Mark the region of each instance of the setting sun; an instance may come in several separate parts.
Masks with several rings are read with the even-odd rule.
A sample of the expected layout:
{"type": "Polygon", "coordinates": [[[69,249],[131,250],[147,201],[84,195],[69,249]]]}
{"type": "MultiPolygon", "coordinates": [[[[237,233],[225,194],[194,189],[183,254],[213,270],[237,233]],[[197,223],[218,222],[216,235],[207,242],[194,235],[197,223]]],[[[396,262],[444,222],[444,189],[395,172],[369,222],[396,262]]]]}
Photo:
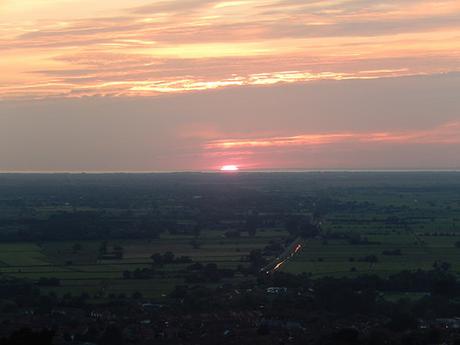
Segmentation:
{"type": "Polygon", "coordinates": [[[235,165],[225,165],[220,168],[221,171],[238,171],[239,169],[239,167],[235,165]]]}

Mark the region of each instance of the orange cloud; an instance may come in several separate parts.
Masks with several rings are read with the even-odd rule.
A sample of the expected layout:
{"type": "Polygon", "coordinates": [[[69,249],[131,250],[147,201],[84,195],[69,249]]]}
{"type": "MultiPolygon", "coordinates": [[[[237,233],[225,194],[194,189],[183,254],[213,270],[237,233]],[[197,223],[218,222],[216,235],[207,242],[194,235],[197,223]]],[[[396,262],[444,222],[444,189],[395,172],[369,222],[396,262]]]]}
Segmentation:
{"type": "Polygon", "coordinates": [[[227,139],[210,141],[204,147],[209,150],[220,150],[224,151],[229,150],[251,148],[271,148],[291,146],[313,146],[344,143],[379,143],[422,144],[460,144],[460,122],[452,122],[432,129],[395,132],[370,132],[366,133],[358,132],[328,133],[295,135],[295,136],[257,138],[227,139]]]}
{"type": "Polygon", "coordinates": [[[385,3],[370,0],[312,1],[280,0],[185,0],[177,1],[125,0],[98,2],[83,0],[74,3],[64,0],[43,1],[29,0],[3,1],[0,16],[0,67],[3,72],[0,76],[0,99],[97,96],[143,96],[249,85],[302,82],[321,79],[375,78],[452,72],[460,70],[460,3],[456,0],[402,0],[385,3]]]}
{"type": "MultiPolygon", "coordinates": [[[[224,164],[237,164],[244,170],[258,169],[309,168],[349,168],[358,167],[389,168],[393,163],[395,167],[420,168],[428,167],[420,159],[426,149],[428,156],[434,147],[439,152],[442,161],[444,147],[447,152],[457,151],[460,146],[460,122],[451,122],[434,128],[422,130],[375,132],[347,132],[304,134],[289,136],[275,136],[238,138],[210,140],[203,145],[203,156],[205,161],[213,162],[209,169],[215,169],[224,164]],[[418,146],[419,157],[415,160],[407,153],[413,150],[414,146],[418,146]],[[398,152],[404,152],[400,158],[398,152]],[[362,158],[353,158],[357,154],[362,158]],[[405,157],[405,161],[400,161],[401,157],[405,157]],[[380,161],[375,157],[382,157],[380,161]]],[[[435,160],[430,155],[429,160],[435,160]]],[[[456,166],[454,160],[451,165],[456,166]]]]}

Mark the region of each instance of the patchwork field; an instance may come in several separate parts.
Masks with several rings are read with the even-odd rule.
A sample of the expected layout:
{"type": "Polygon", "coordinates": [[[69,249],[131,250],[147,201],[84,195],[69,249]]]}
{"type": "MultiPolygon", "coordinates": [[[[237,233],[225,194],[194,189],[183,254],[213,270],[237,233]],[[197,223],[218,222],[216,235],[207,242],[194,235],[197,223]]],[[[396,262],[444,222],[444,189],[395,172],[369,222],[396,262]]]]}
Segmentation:
{"type": "Polygon", "coordinates": [[[431,269],[436,261],[440,263],[445,262],[449,263],[452,270],[460,273],[460,249],[454,244],[460,237],[444,236],[416,236],[409,234],[391,234],[387,235],[371,235],[365,236],[371,244],[351,244],[345,240],[320,240],[314,239],[305,242],[301,253],[288,262],[283,268],[286,272],[297,273],[310,273],[314,276],[340,276],[357,275],[369,273],[378,274],[383,276],[396,273],[402,270],[431,269]]]}
{"type": "Polygon", "coordinates": [[[428,183],[422,186],[398,188],[392,187],[391,182],[387,181],[369,188],[343,188],[329,191],[329,204],[326,204],[324,215],[321,220],[322,239],[311,239],[305,242],[302,252],[282,267],[284,271],[294,273],[311,273],[312,277],[331,276],[353,276],[369,273],[385,276],[405,270],[432,269],[435,262],[449,264],[449,269],[456,273],[460,273],[460,247],[460,201],[457,188],[434,188],[428,183]]]}
{"type": "MultiPolygon", "coordinates": [[[[274,244],[267,260],[280,256],[280,271],[309,274],[313,277],[336,276],[354,276],[371,273],[386,276],[405,270],[432,269],[435,262],[456,273],[460,273],[460,173],[386,173],[344,172],[340,173],[223,174],[153,175],[46,175],[4,176],[0,181],[0,275],[29,279],[40,284],[42,290],[75,295],[87,292],[92,295],[129,294],[139,292],[145,296],[161,297],[178,285],[192,283],[187,268],[192,262],[178,262],[152,266],[151,254],[171,252],[177,257],[187,257],[195,263],[214,263],[221,269],[249,266],[246,256],[254,249],[265,248],[273,239],[280,243],[289,238],[303,237],[302,250],[292,257],[283,255],[284,246],[274,244]],[[124,255],[112,257],[101,255],[101,246],[106,246],[111,255],[117,247],[124,255]],[[227,237],[226,232],[238,232],[242,237],[227,237]],[[317,231],[312,233],[305,224],[313,224],[317,231]],[[257,232],[254,237],[248,236],[251,231],[257,232]]],[[[238,272],[232,281],[237,281],[243,277],[238,272]]],[[[276,268],[279,262],[268,262],[276,268]]],[[[225,276],[219,283],[229,282],[225,276]]],[[[254,274],[244,279],[256,279],[254,274]]]]}
{"type": "Polygon", "coordinates": [[[5,275],[26,278],[36,281],[42,278],[57,278],[60,282],[60,286],[42,286],[44,290],[51,291],[61,294],[69,293],[76,295],[86,292],[92,294],[100,293],[106,295],[123,293],[127,295],[138,292],[147,297],[159,297],[170,292],[176,285],[184,283],[183,272],[190,263],[165,264],[154,269],[158,272],[154,278],[126,279],[124,272],[152,268],[151,255],[155,253],[163,254],[170,251],[177,257],[185,256],[198,263],[216,263],[219,268],[235,268],[239,265],[248,265],[245,258],[251,250],[264,248],[271,240],[279,240],[287,236],[283,231],[261,231],[254,237],[243,236],[235,239],[226,238],[223,232],[216,231],[203,233],[196,239],[192,236],[180,236],[164,235],[154,240],[133,240],[111,241],[106,244],[109,249],[118,246],[123,248],[123,259],[99,259],[100,241],[87,241],[75,242],[65,241],[34,243],[0,243],[0,274],[5,275]]]}

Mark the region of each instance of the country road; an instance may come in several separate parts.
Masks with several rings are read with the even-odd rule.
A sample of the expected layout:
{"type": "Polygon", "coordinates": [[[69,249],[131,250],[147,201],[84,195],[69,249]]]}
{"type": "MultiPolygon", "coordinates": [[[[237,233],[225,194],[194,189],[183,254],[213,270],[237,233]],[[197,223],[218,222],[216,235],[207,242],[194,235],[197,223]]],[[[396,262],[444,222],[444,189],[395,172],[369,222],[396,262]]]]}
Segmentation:
{"type": "Polygon", "coordinates": [[[284,252],[271,262],[259,270],[267,274],[271,274],[275,272],[281,268],[285,263],[300,251],[303,247],[303,240],[299,237],[297,237],[285,250],[284,252]]]}

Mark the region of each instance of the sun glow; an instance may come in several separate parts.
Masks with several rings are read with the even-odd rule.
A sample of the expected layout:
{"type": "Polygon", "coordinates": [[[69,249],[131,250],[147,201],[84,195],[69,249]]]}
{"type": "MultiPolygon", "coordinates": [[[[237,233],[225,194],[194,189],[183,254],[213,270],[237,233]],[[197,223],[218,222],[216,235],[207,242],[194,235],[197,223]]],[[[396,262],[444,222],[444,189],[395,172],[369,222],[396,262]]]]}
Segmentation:
{"type": "Polygon", "coordinates": [[[225,165],[220,168],[220,171],[224,171],[228,172],[237,171],[239,170],[239,167],[235,165],[225,165]]]}

